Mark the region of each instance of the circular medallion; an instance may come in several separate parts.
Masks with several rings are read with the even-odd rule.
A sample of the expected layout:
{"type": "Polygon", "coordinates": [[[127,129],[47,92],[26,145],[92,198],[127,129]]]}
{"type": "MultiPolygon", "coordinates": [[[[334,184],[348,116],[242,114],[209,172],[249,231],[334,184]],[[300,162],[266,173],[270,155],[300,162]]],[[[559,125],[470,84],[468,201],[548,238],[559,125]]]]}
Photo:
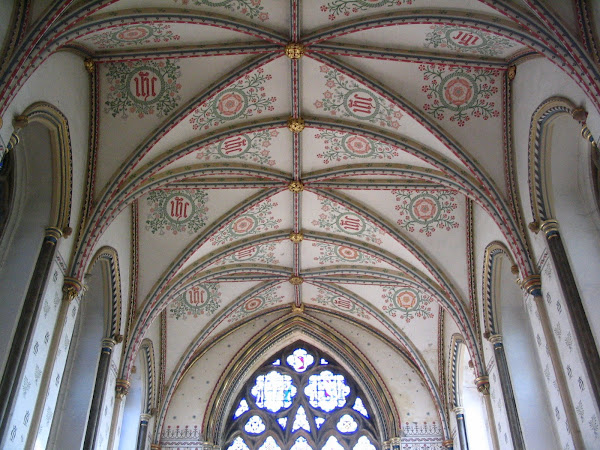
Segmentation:
{"type": "Polygon", "coordinates": [[[153,35],[153,31],[151,27],[144,25],[135,25],[137,26],[128,27],[113,33],[113,38],[118,41],[130,43],[143,41],[153,35]]]}
{"type": "Polygon", "coordinates": [[[209,299],[209,293],[204,287],[200,286],[195,286],[190,289],[186,291],[184,298],[184,302],[188,304],[189,306],[197,308],[198,307],[202,307],[209,299]]]}
{"type": "Polygon", "coordinates": [[[259,297],[255,297],[248,300],[244,303],[243,308],[245,311],[250,313],[257,310],[258,309],[262,306],[264,302],[262,298],[259,297]]]}
{"type": "Polygon", "coordinates": [[[357,235],[362,233],[366,229],[366,225],[363,219],[359,216],[355,214],[351,213],[346,213],[338,216],[336,223],[340,230],[344,232],[357,235]]]}
{"type": "Polygon", "coordinates": [[[478,97],[478,89],[472,77],[464,73],[456,75],[450,75],[443,79],[439,87],[440,97],[445,106],[454,111],[470,107],[474,104],[478,97]]]}
{"type": "Polygon", "coordinates": [[[418,304],[419,300],[418,293],[411,289],[403,289],[395,292],[394,295],[394,301],[397,307],[401,309],[406,311],[415,308],[418,304]]]}
{"type": "Polygon", "coordinates": [[[245,235],[251,232],[257,226],[257,222],[255,218],[251,216],[243,216],[238,218],[232,223],[230,227],[233,234],[238,235],[245,235]]]}
{"type": "Polygon", "coordinates": [[[352,89],[345,94],[344,99],[344,106],[348,114],[358,119],[371,119],[377,115],[379,108],[379,104],[376,98],[368,91],[364,89],[352,89]]]}
{"type": "Polygon", "coordinates": [[[342,140],[342,144],[345,148],[346,152],[354,156],[361,157],[369,157],[374,153],[375,147],[374,143],[370,140],[366,138],[359,136],[345,136],[342,140]]]}
{"type": "Polygon", "coordinates": [[[173,222],[180,224],[187,222],[193,217],[196,209],[193,199],[189,195],[179,192],[170,196],[164,203],[164,211],[167,218],[173,222]]]}
{"type": "Polygon", "coordinates": [[[415,221],[424,224],[438,220],[441,210],[440,206],[437,199],[428,193],[423,193],[413,198],[409,207],[410,214],[415,221]]]}
{"type": "Polygon", "coordinates": [[[164,81],[160,73],[153,68],[146,66],[142,66],[131,72],[127,77],[126,86],[128,86],[130,97],[136,102],[144,104],[153,104],[161,99],[164,89],[164,81]]]}
{"type": "Polygon", "coordinates": [[[223,120],[228,120],[237,118],[246,111],[248,104],[248,100],[246,94],[242,91],[238,89],[229,89],[218,95],[214,102],[213,110],[216,116],[223,120]]]}
{"type": "Polygon", "coordinates": [[[250,139],[245,135],[239,135],[222,141],[218,144],[217,149],[220,155],[227,158],[232,158],[241,156],[249,150],[251,146],[250,143],[250,139]]]}
{"type": "Polygon", "coordinates": [[[470,29],[452,28],[446,31],[446,37],[449,43],[450,43],[456,47],[463,48],[470,48],[474,49],[483,47],[487,44],[487,40],[484,35],[475,30],[470,29]]]}
{"type": "Polygon", "coordinates": [[[349,261],[358,261],[362,260],[360,252],[352,248],[344,246],[337,246],[335,249],[336,254],[342,259],[349,261]]]}

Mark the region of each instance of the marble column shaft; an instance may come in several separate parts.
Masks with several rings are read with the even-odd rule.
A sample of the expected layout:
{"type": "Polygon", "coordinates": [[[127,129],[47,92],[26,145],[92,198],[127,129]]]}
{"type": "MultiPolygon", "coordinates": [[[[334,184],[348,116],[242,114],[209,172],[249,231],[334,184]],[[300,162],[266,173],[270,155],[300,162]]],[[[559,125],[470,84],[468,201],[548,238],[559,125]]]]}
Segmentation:
{"type": "Polygon", "coordinates": [[[457,425],[457,429],[459,437],[459,442],[461,450],[469,450],[469,446],[466,431],[464,412],[464,408],[460,407],[455,407],[454,410],[457,425]]]}
{"type": "Polygon", "coordinates": [[[98,431],[105,391],[108,378],[111,358],[113,349],[116,344],[115,340],[108,338],[102,340],[102,346],[95,383],[90,411],[87,424],[83,448],[90,449],[94,447],[98,431]]]}
{"type": "Polygon", "coordinates": [[[591,388],[595,403],[600,409],[600,356],[583,305],[559,231],[557,220],[547,220],[541,224],[541,228],[546,238],[549,251],[556,270],[558,279],[575,333],[591,388]]]}
{"type": "Polygon", "coordinates": [[[504,400],[513,446],[517,450],[521,450],[525,449],[525,445],[519,418],[511,380],[503,344],[502,339],[500,335],[492,335],[489,340],[493,344],[496,363],[504,400]]]}
{"type": "Polygon", "coordinates": [[[137,441],[136,450],[144,450],[146,446],[146,442],[147,438],[149,421],[151,417],[149,414],[141,414],[140,418],[140,422],[137,441]]]}
{"type": "Polygon", "coordinates": [[[62,232],[56,228],[48,227],[46,231],[21,311],[15,333],[13,337],[0,387],[0,438],[6,433],[12,409],[20,387],[20,383],[25,367],[43,298],[44,293],[58,240],[62,236],[62,232]]]}

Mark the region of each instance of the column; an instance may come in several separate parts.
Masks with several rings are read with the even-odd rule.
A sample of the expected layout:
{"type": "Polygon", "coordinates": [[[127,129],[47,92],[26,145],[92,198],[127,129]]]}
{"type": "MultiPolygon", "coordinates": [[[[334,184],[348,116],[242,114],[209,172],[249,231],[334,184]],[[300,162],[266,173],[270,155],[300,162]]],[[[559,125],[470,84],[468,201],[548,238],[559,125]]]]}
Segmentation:
{"type": "Polygon", "coordinates": [[[102,410],[102,405],[104,397],[106,385],[108,378],[111,357],[113,348],[116,344],[116,340],[109,338],[102,339],[102,347],[99,361],[94,389],[90,411],[87,424],[83,448],[90,449],[94,447],[98,431],[98,427],[102,410]]]}
{"type": "Polygon", "coordinates": [[[388,441],[390,450],[401,450],[401,439],[400,437],[396,437],[391,439],[388,441]]]}
{"type": "Polygon", "coordinates": [[[453,450],[454,446],[454,440],[452,439],[447,439],[442,442],[442,446],[446,449],[453,450]]]}
{"type": "Polygon", "coordinates": [[[23,305],[7,359],[5,369],[0,386],[0,438],[4,436],[18,391],[25,366],[40,309],[42,304],[43,296],[52,262],[54,257],[57,243],[63,232],[57,228],[50,227],[45,229],[45,234],[40,251],[23,305]]]}
{"type": "Polygon", "coordinates": [[[467,438],[465,422],[464,415],[464,408],[460,407],[456,407],[452,409],[454,411],[457,425],[457,429],[459,437],[459,442],[461,450],[469,450],[468,440],[467,438]]]}
{"type": "Polygon", "coordinates": [[[558,221],[551,219],[543,222],[540,228],[545,236],[550,254],[555,267],[560,285],[581,353],[584,357],[583,362],[589,380],[596,405],[600,408],[600,357],[583,305],[559,231],[558,221]]]}
{"type": "Polygon", "coordinates": [[[151,415],[149,414],[140,414],[140,422],[137,442],[136,449],[139,450],[144,450],[146,446],[146,443],[148,431],[148,426],[151,415]]]}
{"type": "Polygon", "coordinates": [[[129,380],[117,378],[115,386],[115,402],[111,427],[111,433],[110,433],[108,449],[118,449],[120,443],[122,422],[123,418],[123,411],[130,384],[129,380]]]}
{"type": "Polygon", "coordinates": [[[493,409],[490,397],[490,391],[489,376],[480,376],[474,380],[478,391],[483,395],[487,415],[488,427],[491,435],[493,447],[496,450],[500,450],[500,447],[493,413],[493,409]]]}
{"type": "Polygon", "coordinates": [[[509,371],[501,335],[495,334],[488,338],[493,345],[496,362],[506,410],[514,448],[518,450],[525,449],[525,446],[513,391],[512,384],[509,371]]]}

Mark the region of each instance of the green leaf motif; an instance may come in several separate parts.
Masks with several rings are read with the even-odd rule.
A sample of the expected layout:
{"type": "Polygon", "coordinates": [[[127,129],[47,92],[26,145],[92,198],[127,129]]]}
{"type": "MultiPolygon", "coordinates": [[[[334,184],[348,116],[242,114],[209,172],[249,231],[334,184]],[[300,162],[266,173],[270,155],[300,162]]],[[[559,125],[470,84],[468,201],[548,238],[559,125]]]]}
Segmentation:
{"type": "Polygon", "coordinates": [[[222,229],[210,238],[210,242],[214,245],[221,245],[228,242],[231,242],[237,239],[256,234],[278,229],[282,219],[275,218],[272,214],[272,210],[278,204],[269,199],[255,206],[244,214],[234,219],[222,229]]]}
{"type": "MultiPolygon", "coordinates": [[[[269,20],[269,16],[267,12],[264,12],[264,6],[261,5],[262,0],[191,0],[192,4],[199,6],[220,7],[230,11],[240,13],[252,19],[258,19],[263,22],[269,20]]],[[[181,0],[182,5],[189,5],[190,0],[181,0]]],[[[179,0],[173,0],[176,2],[179,0]]]]}
{"type": "Polygon", "coordinates": [[[458,205],[455,199],[456,192],[452,191],[429,191],[407,190],[393,190],[392,192],[396,197],[398,204],[394,207],[402,216],[396,221],[402,228],[410,232],[417,230],[429,237],[437,229],[444,229],[449,231],[460,226],[453,213],[458,205]]]}
{"type": "Polygon", "coordinates": [[[386,304],[382,307],[383,311],[392,317],[404,318],[407,323],[416,318],[428,319],[434,317],[430,304],[433,300],[430,295],[409,287],[404,287],[396,289],[384,288],[382,297],[386,304]]]}
{"type": "Polygon", "coordinates": [[[266,166],[274,166],[277,162],[273,159],[269,149],[272,138],[278,136],[278,130],[274,129],[270,130],[263,130],[259,132],[246,135],[236,136],[209,146],[199,151],[195,157],[200,160],[209,161],[235,159],[247,161],[266,166]]]}
{"type": "Polygon", "coordinates": [[[207,283],[193,286],[177,297],[169,306],[169,316],[178,320],[185,320],[189,317],[197,318],[204,315],[209,316],[215,313],[220,306],[221,298],[221,293],[219,289],[219,285],[215,283],[207,283]]]}
{"type": "Polygon", "coordinates": [[[390,159],[399,156],[398,149],[388,145],[360,136],[355,136],[338,132],[325,130],[315,134],[315,138],[324,141],[324,152],[316,154],[318,158],[323,159],[323,164],[328,164],[331,162],[339,162],[347,160],[360,159],[390,159]]]}
{"type": "Polygon", "coordinates": [[[228,319],[229,323],[234,322],[254,314],[259,311],[263,310],[281,303],[286,299],[280,291],[281,285],[277,285],[258,295],[252,297],[248,299],[233,312],[228,319]]]}

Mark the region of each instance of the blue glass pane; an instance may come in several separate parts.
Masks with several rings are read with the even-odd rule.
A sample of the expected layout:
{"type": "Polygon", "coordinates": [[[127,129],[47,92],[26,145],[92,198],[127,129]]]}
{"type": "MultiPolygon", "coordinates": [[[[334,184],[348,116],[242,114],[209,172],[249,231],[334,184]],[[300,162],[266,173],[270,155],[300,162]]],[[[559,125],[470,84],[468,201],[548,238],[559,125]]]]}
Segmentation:
{"type": "Polygon", "coordinates": [[[255,415],[250,418],[246,424],[244,428],[246,432],[253,434],[259,434],[265,431],[266,427],[263,421],[260,417],[260,416],[255,415]]]}
{"type": "Polygon", "coordinates": [[[301,428],[309,432],[310,432],[310,426],[304,409],[301,405],[297,411],[292,428],[292,432],[294,432],[299,429],[301,428]]]}
{"type": "Polygon", "coordinates": [[[321,358],[320,363],[321,365],[325,365],[329,364],[328,361],[323,358],[321,358]]]}
{"type": "Polygon", "coordinates": [[[320,429],[321,425],[325,422],[325,418],[315,417],[315,422],[318,429],[320,429]]]}
{"type": "Polygon", "coordinates": [[[312,450],[312,448],[304,437],[299,437],[291,448],[290,450],[312,450]]]}
{"type": "Polygon", "coordinates": [[[249,410],[249,407],[246,400],[244,399],[242,399],[234,415],[234,419],[237,418],[245,412],[249,410]]]}
{"type": "Polygon", "coordinates": [[[324,371],[319,374],[309,376],[309,382],[304,391],[309,400],[310,405],[326,412],[330,412],[336,408],[345,406],[346,398],[350,392],[350,388],[346,383],[343,375],[338,374],[334,374],[330,371],[324,371]]]}
{"type": "Polygon", "coordinates": [[[277,366],[279,366],[281,363],[280,359],[275,360],[272,364],[272,365],[277,366]]]}
{"type": "Polygon", "coordinates": [[[358,425],[354,418],[348,414],[344,414],[338,422],[336,426],[339,431],[343,433],[352,433],[356,431],[358,427],[358,425]]]}
{"type": "Polygon", "coordinates": [[[291,404],[294,396],[296,395],[297,389],[292,383],[292,378],[288,375],[280,373],[276,371],[271,371],[265,375],[261,375],[256,378],[256,382],[251,391],[252,395],[256,398],[256,405],[260,408],[266,409],[272,412],[276,412],[283,408],[288,408],[291,404]]]}
{"type": "Polygon", "coordinates": [[[376,450],[376,448],[366,436],[361,436],[358,441],[356,445],[353,448],[353,450],[376,450]]]}
{"type": "Polygon", "coordinates": [[[285,418],[281,418],[277,419],[277,421],[280,425],[282,429],[285,429],[287,422],[287,417],[283,417],[285,418]]]}
{"type": "Polygon", "coordinates": [[[322,450],[344,450],[344,447],[342,447],[334,436],[330,436],[323,447],[322,446],[322,450]]]}
{"type": "Polygon", "coordinates": [[[281,450],[280,446],[278,445],[273,437],[269,436],[265,441],[261,447],[259,447],[259,450],[281,450]]]}
{"type": "Polygon", "coordinates": [[[233,442],[227,449],[228,450],[249,450],[249,448],[241,437],[237,437],[233,442]]]}

